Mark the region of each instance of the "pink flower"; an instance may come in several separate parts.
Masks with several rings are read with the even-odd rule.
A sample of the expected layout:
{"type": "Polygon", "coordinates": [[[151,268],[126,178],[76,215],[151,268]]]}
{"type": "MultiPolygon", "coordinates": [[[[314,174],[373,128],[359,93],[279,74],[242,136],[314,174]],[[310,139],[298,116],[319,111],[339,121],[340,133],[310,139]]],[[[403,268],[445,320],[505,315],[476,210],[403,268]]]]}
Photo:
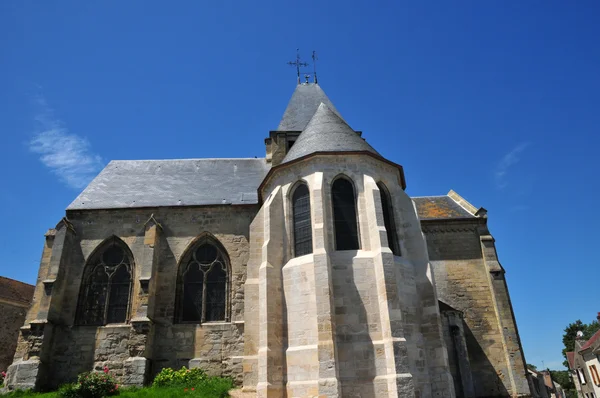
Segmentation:
{"type": "Polygon", "coordinates": [[[106,365],[103,369],[104,373],[108,373],[109,371],[109,369],[106,365]]]}
{"type": "Polygon", "coordinates": [[[192,387],[191,390],[194,391],[196,389],[192,387]]]}

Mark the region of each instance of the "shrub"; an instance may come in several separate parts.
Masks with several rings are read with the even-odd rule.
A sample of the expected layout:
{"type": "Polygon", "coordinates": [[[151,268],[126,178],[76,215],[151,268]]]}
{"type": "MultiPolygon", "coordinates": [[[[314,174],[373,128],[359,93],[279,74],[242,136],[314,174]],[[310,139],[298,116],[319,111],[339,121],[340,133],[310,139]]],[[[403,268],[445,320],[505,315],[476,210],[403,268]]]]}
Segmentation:
{"type": "Polygon", "coordinates": [[[199,385],[207,380],[207,376],[204,370],[198,368],[188,369],[184,366],[179,370],[174,370],[171,368],[163,368],[159,374],[157,374],[153,382],[153,386],[157,387],[188,386],[199,385]]]}
{"type": "Polygon", "coordinates": [[[92,372],[88,372],[80,374],[76,383],[64,385],[59,389],[59,396],[63,398],[99,398],[117,395],[119,394],[118,386],[114,378],[108,374],[108,368],[104,368],[104,373],[92,372]]]}

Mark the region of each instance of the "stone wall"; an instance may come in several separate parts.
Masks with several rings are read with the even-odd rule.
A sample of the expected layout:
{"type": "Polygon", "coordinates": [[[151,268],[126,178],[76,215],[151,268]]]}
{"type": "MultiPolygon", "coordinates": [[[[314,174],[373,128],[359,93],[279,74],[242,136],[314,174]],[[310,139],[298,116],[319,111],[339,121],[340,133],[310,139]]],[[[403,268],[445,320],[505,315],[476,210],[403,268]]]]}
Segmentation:
{"type": "Polygon", "coordinates": [[[203,207],[80,211],[68,211],[68,220],[59,224],[47,238],[33,305],[27,319],[26,326],[33,322],[37,325],[34,333],[25,328],[20,338],[20,347],[11,376],[12,386],[21,388],[51,386],[74,380],[79,373],[108,366],[121,384],[143,384],[164,367],[199,366],[214,375],[231,375],[241,383],[244,323],[244,287],[249,248],[248,243],[249,224],[258,210],[256,206],[209,206],[203,207]],[[83,272],[86,263],[102,243],[113,238],[120,239],[128,248],[133,258],[132,293],[127,324],[96,327],[75,325],[75,316],[83,272]],[[174,320],[178,272],[181,262],[201,236],[210,236],[224,248],[230,272],[227,321],[201,324],[179,324],[174,320]],[[38,352],[31,349],[33,341],[40,341],[38,352]]]}
{"type": "Polygon", "coordinates": [[[423,221],[423,227],[427,240],[428,250],[435,277],[438,298],[444,303],[461,312],[464,317],[464,331],[475,393],[477,397],[529,396],[529,389],[525,375],[525,369],[522,350],[504,279],[504,271],[497,262],[495,252],[484,255],[486,248],[482,238],[486,235],[485,219],[476,219],[472,221],[423,221]]]}
{"type": "Polygon", "coordinates": [[[287,396],[375,397],[394,396],[454,396],[441,329],[438,306],[422,231],[412,202],[402,189],[400,172],[396,167],[364,155],[329,156],[323,155],[281,168],[269,177],[260,191],[265,203],[251,226],[251,239],[257,251],[251,254],[246,285],[246,347],[244,364],[245,390],[258,392],[258,396],[284,396],[283,390],[287,389],[287,396]],[[356,192],[360,250],[336,251],[331,198],[331,184],[341,174],[352,180],[356,192]],[[293,236],[290,197],[296,184],[302,180],[307,184],[310,193],[313,253],[298,257],[293,256],[293,236]],[[388,246],[378,182],[383,182],[390,193],[402,257],[394,256],[388,246]]]}
{"type": "Polygon", "coordinates": [[[0,354],[0,371],[6,371],[9,365],[12,363],[17,345],[17,340],[19,336],[19,329],[23,324],[27,311],[27,307],[23,305],[18,305],[4,301],[0,301],[0,354]]]}

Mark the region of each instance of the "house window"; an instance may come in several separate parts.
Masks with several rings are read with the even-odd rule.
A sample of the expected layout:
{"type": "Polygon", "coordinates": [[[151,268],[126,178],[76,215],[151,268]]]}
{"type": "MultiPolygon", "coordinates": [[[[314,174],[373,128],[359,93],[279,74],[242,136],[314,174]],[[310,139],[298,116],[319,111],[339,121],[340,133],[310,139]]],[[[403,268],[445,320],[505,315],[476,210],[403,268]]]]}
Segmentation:
{"type": "Polygon", "coordinates": [[[113,237],[101,246],[91,258],[84,270],[84,275],[79,297],[76,318],[76,324],[83,325],[93,325],[97,326],[118,323],[125,323],[128,318],[132,283],[131,282],[133,260],[128,248],[120,239],[113,237]]]}
{"type": "Polygon", "coordinates": [[[310,199],[309,191],[307,185],[303,183],[296,187],[292,196],[293,220],[294,246],[294,250],[295,256],[301,256],[307,254],[312,253],[312,231],[311,222],[310,199]]]}
{"type": "Polygon", "coordinates": [[[585,375],[582,369],[583,368],[577,368],[577,374],[580,384],[586,384],[586,380],[585,375]]]}
{"type": "Polygon", "coordinates": [[[597,369],[595,365],[590,365],[589,367],[591,375],[592,375],[593,383],[597,385],[600,385],[600,377],[599,377],[597,369]]]}
{"type": "Polygon", "coordinates": [[[358,228],[356,205],[356,201],[353,183],[345,178],[339,178],[333,183],[332,190],[332,195],[334,222],[336,250],[359,250],[358,228]]]}
{"type": "Polygon", "coordinates": [[[386,230],[388,243],[389,247],[393,254],[399,256],[401,255],[399,245],[397,234],[393,208],[392,205],[391,197],[387,188],[384,184],[380,182],[377,185],[379,189],[380,193],[382,209],[383,213],[384,223],[386,230]]]}
{"type": "Polygon", "coordinates": [[[227,320],[228,288],[228,262],[224,252],[217,243],[207,237],[197,243],[180,268],[177,299],[177,317],[180,322],[193,322],[198,323],[227,320]]]}

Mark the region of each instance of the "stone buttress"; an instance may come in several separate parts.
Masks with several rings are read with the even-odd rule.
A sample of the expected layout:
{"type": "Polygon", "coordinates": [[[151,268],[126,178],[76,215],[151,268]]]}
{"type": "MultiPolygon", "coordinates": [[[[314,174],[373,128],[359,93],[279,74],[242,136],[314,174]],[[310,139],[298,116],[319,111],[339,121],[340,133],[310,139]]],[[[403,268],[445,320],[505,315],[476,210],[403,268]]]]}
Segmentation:
{"type": "Polygon", "coordinates": [[[268,174],[259,192],[264,202],[250,229],[251,250],[245,292],[245,326],[244,390],[257,392],[260,397],[301,397],[312,396],[343,397],[454,396],[435,292],[424,240],[412,201],[403,191],[403,174],[398,166],[384,160],[335,114],[322,104],[283,161],[268,174]],[[339,178],[349,179],[355,188],[359,244],[359,250],[336,250],[331,186],[339,178]],[[295,257],[291,197],[299,183],[307,185],[310,195],[311,253],[295,257]],[[391,198],[401,256],[392,254],[385,227],[379,183],[385,184],[391,198]],[[338,142],[347,140],[345,151],[328,150],[327,145],[317,145],[321,151],[305,153],[307,145],[313,145],[316,136],[330,133],[336,137],[338,142]]]}

